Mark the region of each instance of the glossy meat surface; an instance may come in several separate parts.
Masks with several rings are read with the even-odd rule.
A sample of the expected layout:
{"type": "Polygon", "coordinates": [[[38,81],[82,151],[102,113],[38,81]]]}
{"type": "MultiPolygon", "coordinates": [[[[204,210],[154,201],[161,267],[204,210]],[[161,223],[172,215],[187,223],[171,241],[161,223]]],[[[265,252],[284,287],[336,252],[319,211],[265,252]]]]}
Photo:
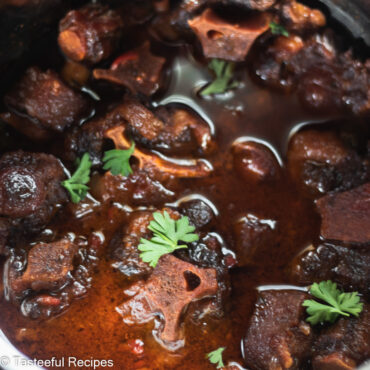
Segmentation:
{"type": "Polygon", "coordinates": [[[91,4],[80,9],[71,11],[60,21],[58,41],[62,51],[69,58],[77,62],[84,61],[95,64],[110,56],[116,47],[122,33],[123,23],[121,16],[116,12],[103,5],[97,4],[91,4]]]}
{"type": "MultiPolygon", "coordinates": [[[[37,68],[30,68],[26,72],[22,79],[6,97],[5,101],[9,108],[17,114],[18,113],[22,118],[20,123],[14,126],[32,138],[36,130],[36,136],[39,130],[49,130],[61,132],[67,127],[77,123],[88,113],[87,101],[83,96],[66,85],[54,71],[50,70],[43,72],[37,68]],[[31,125],[31,128],[26,127],[31,125]]],[[[3,116],[4,120],[7,121],[7,116],[3,116]]]]}
{"type": "Polygon", "coordinates": [[[247,365],[252,369],[299,369],[304,358],[309,352],[313,337],[313,334],[309,324],[304,321],[304,309],[302,306],[303,301],[309,297],[306,293],[295,291],[263,291],[258,298],[255,311],[243,342],[244,350],[244,358],[247,365]]]}

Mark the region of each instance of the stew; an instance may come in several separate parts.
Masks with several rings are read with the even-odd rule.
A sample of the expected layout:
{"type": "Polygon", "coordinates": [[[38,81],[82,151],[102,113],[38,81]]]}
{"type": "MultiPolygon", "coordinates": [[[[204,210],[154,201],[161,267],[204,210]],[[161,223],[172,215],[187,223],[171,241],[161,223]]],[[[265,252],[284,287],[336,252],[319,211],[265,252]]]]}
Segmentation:
{"type": "MultiPolygon", "coordinates": [[[[64,4],[51,31],[26,54],[1,98],[0,185],[0,328],[18,349],[32,359],[70,358],[107,361],[100,366],[121,369],[319,369],[354,369],[370,357],[370,253],[370,60],[367,48],[359,46],[319,3],[290,0],[138,0],[64,4]]],[[[7,1],[7,9],[44,7],[43,1],[7,1]]],[[[59,368],[55,362],[47,368],[59,368]]]]}

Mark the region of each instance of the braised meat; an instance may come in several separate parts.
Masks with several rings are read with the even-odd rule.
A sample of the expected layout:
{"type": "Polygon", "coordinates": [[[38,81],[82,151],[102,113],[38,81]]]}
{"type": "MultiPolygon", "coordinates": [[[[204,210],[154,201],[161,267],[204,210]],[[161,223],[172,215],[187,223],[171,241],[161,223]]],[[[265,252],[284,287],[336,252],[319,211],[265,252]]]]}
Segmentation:
{"type": "Polygon", "coordinates": [[[370,182],[349,191],[339,193],[329,194],[324,197],[319,199],[316,203],[322,219],[321,228],[321,236],[326,239],[337,240],[349,243],[366,244],[370,243],[370,182]]]}
{"type": "Polygon", "coordinates": [[[277,222],[274,220],[262,218],[250,213],[241,216],[234,224],[235,244],[234,250],[238,261],[238,266],[246,266],[255,264],[258,257],[258,253],[261,248],[265,251],[273,247],[276,242],[276,234],[277,222]]]}
{"type": "Polygon", "coordinates": [[[325,26],[326,22],[326,19],[324,15],[321,11],[317,9],[313,9],[301,3],[294,0],[284,0],[279,6],[280,17],[289,30],[296,31],[306,31],[325,26]]]}
{"type": "Polygon", "coordinates": [[[72,300],[83,296],[91,286],[92,278],[92,273],[97,264],[100,252],[101,242],[97,241],[96,234],[92,234],[89,240],[79,237],[75,239],[69,235],[53,242],[39,242],[31,246],[29,251],[22,250],[11,256],[6,263],[6,298],[21,305],[23,315],[34,319],[45,318],[58,314],[64,310],[71,304],[72,300]]]}
{"type": "Polygon", "coordinates": [[[370,175],[370,169],[367,154],[363,157],[358,154],[357,151],[338,134],[332,131],[311,130],[302,130],[294,135],[289,144],[288,157],[288,162],[289,170],[296,179],[303,182],[310,190],[327,193],[325,192],[336,190],[345,190],[366,182],[370,175]]]}
{"type": "MultiPolygon", "coordinates": [[[[115,176],[108,172],[102,177],[97,180],[94,194],[100,199],[115,199],[116,201],[127,202],[136,205],[157,205],[164,201],[173,199],[174,194],[172,190],[176,187],[179,179],[186,178],[200,178],[209,176],[212,170],[208,163],[200,159],[177,163],[177,162],[156,153],[147,153],[136,147],[135,148],[132,155],[138,162],[137,167],[134,167],[133,174],[129,177],[115,176]]],[[[117,149],[124,150],[130,147],[130,143],[124,135],[125,127],[119,126],[111,129],[106,132],[106,136],[113,140],[117,149]]]]}
{"type": "Polygon", "coordinates": [[[194,113],[190,111],[176,107],[168,106],[160,106],[153,113],[143,105],[136,101],[132,100],[127,100],[121,107],[120,112],[122,116],[128,123],[128,131],[136,141],[149,148],[177,154],[193,154],[197,151],[201,154],[209,153],[214,147],[212,140],[210,129],[206,123],[198,116],[194,113]]]}
{"type": "Polygon", "coordinates": [[[138,247],[141,238],[150,238],[150,232],[147,228],[151,220],[153,220],[152,212],[146,211],[140,211],[132,213],[129,218],[124,231],[117,234],[112,240],[110,247],[112,254],[112,258],[117,261],[112,263],[112,266],[117,269],[128,278],[146,276],[152,271],[151,267],[140,259],[138,247]]]}
{"type": "Polygon", "coordinates": [[[182,212],[189,217],[190,222],[198,229],[202,228],[210,224],[214,218],[214,213],[210,206],[203,201],[199,199],[193,199],[195,200],[190,200],[180,204],[182,212]]]}
{"type": "Polygon", "coordinates": [[[95,79],[99,79],[106,80],[126,87],[134,94],[140,93],[149,96],[155,93],[160,86],[161,78],[161,73],[165,62],[164,58],[155,55],[150,52],[150,44],[147,42],[137,49],[127,52],[116,59],[109,70],[99,69],[95,69],[93,73],[95,79]]]}
{"type": "Polygon", "coordinates": [[[75,61],[85,61],[94,64],[109,57],[114,50],[121,36],[123,27],[123,22],[120,15],[115,11],[110,9],[106,6],[98,4],[89,4],[77,10],[72,10],[60,21],[58,42],[61,49],[66,56],[75,61]]]}
{"type": "Polygon", "coordinates": [[[303,301],[309,297],[306,293],[292,290],[288,291],[267,291],[260,292],[250,324],[245,337],[243,341],[244,359],[247,366],[252,369],[300,369],[303,360],[309,355],[309,351],[312,344],[313,337],[313,333],[309,324],[304,321],[305,317],[304,308],[302,305],[303,301]]]}
{"type": "Polygon", "coordinates": [[[77,251],[77,247],[74,243],[67,239],[63,239],[49,244],[43,243],[39,243],[32,247],[28,254],[27,261],[27,266],[23,274],[19,276],[16,276],[20,273],[16,270],[14,265],[10,264],[9,272],[10,294],[16,296],[21,295],[30,288],[34,291],[51,290],[56,290],[63,286],[68,280],[70,271],[73,270],[73,258],[77,251]]]}
{"type": "Polygon", "coordinates": [[[338,244],[326,243],[320,245],[313,249],[308,250],[296,258],[293,264],[291,272],[293,281],[298,281],[299,284],[309,285],[315,282],[330,280],[335,281],[341,285],[347,291],[359,291],[364,294],[369,295],[370,291],[370,254],[367,247],[361,248],[350,248],[342,246],[338,244]]]}
{"type": "Polygon", "coordinates": [[[49,222],[57,210],[59,206],[67,201],[67,195],[60,183],[65,177],[62,167],[57,159],[51,155],[39,153],[29,153],[21,151],[5,153],[0,160],[0,214],[3,216],[2,229],[3,240],[8,232],[25,234],[38,232],[49,222]]]}
{"type": "Polygon", "coordinates": [[[243,143],[238,143],[233,146],[233,156],[234,166],[239,175],[246,181],[267,181],[277,177],[279,174],[280,167],[273,153],[266,147],[260,143],[252,142],[241,142],[243,143]]]}
{"type": "Polygon", "coordinates": [[[204,55],[208,58],[217,58],[235,61],[243,61],[246,57],[251,46],[258,37],[268,29],[270,18],[268,14],[263,13],[259,16],[252,17],[250,21],[239,22],[233,24],[226,21],[221,18],[208,7],[202,14],[188,21],[190,26],[196,34],[202,45],[204,55]]]}
{"type": "Polygon", "coordinates": [[[88,114],[88,104],[86,98],[79,94],[65,84],[59,77],[56,72],[49,70],[42,72],[38,67],[32,67],[27,70],[22,78],[5,97],[5,102],[10,110],[9,113],[2,114],[0,118],[31,138],[42,139],[48,138],[51,132],[61,132],[73,124],[78,124],[81,119],[88,114]]]}
{"type": "Polygon", "coordinates": [[[275,39],[269,40],[270,43],[262,59],[254,62],[253,69],[256,74],[264,84],[285,90],[296,90],[302,102],[307,108],[329,112],[342,111],[347,111],[357,114],[368,114],[370,105],[369,62],[364,63],[354,59],[350,51],[344,54],[338,52],[336,47],[330,37],[317,35],[305,40],[293,34],[287,37],[281,36],[275,39]]]}
{"type": "Polygon", "coordinates": [[[131,288],[126,294],[135,296],[124,303],[116,309],[123,316],[125,324],[143,323],[152,320],[157,316],[161,315],[164,321],[160,330],[156,330],[156,334],[164,346],[175,349],[182,345],[180,340],[184,339],[180,329],[180,319],[182,314],[191,302],[215,295],[217,291],[217,286],[216,271],[213,269],[200,269],[189,263],[182,261],[171,255],[167,255],[161,258],[157,267],[144,285],[140,284],[131,288]],[[140,311],[136,308],[140,306],[140,311]]]}
{"type": "Polygon", "coordinates": [[[68,160],[72,161],[82,156],[84,152],[88,152],[94,165],[101,164],[105,133],[112,127],[125,126],[125,133],[130,136],[138,143],[149,149],[155,149],[165,153],[189,155],[197,151],[201,155],[210,153],[214,148],[210,128],[201,118],[194,113],[184,109],[167,106],[160,106],[153,112],[138,101],[129,98],[108,112],[104,117],[91,120],[79,128],[73,128],[66,135],[63,155],[68,160]]]}
{"type": "Polygon", "coordinates": [[[318,370],[338,369],[343,370],[356,369],[362,362],[370,357],[370,313],[368,305],[365,305],[364,309],[359,318],[341,319],[333,326],[324,330],[315,341],[313,349],[313,369],[318,370]]]}

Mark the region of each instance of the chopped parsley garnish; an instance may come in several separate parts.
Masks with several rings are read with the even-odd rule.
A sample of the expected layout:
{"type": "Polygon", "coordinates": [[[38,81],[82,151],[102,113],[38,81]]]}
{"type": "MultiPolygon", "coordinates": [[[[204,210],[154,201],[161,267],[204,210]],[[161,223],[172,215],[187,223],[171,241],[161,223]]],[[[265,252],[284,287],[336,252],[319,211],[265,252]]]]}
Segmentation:
{"type": "Polygon", "coordinates": [[[311,300],[305,300],[303,306],[307,307],[306,311],[309,315],[307,321],[314,325],[325,322],[333,323],[340,315],[347,316],[351,314],[357,317],[363,308],[363,304],[361,302],[357,292],[345,293],[337,289],[337,284],[329,280],[320,282],[319,284],[315,283],[310,287],[310,293],[316,298],[322,300],[326,304],[311,300]]]}
{"type": "Polygon", "coordinates": [[[223,93],[230,89],[236,88],[239,84],[235,81],[232,81],[233,77],[234,63],[218,59],[212,59],[208,66],[215,74],[215,79],[199,93],[203,96],[213,94],[223,93]]]}
{"type": "Polygon", "coordinates": [[[289,33],[284,26],[275,22],[270,22],[269,26],[272,34],[275,35],[281,35],[287,37],[289,36],[289,33]]]}
{"type": "Polygon", "coordinates": [[[86,184],[90,181],[90,171],[92,163],[88,153],[85,153],[82,157],[78,162],[78,166],[74,174],[70,178],[66,180],[61,183],[68,191],[70,195],[72,203],[77,203],[85,198],[89,188],[86,184]]]}
{"type": "Polygon", "coordinates": [[[225,366],[222,359],[222,354],[226,347],[220,347],[220,348],[207,354],[206,356],[212,364],[217,364],[217,369],[221,368],[225,366]]]}
{"type": "Polygon", "coordinates": [[[134,151],[135,147],[134,141],[130,148],[126,150],[117,149],[113,149],[105,152],[103,159],[104,165],[103,169],[108,170],[114,175],[128,176],[132,173],[132,169],[129,162],[130,158],[134,151]]]}
{"type": "Polygon", "coordinates": [[[141,252],[140,255],[141,259],[152,267],[155,267],[158,261],[161,256],[172,252],[178,249],[187,248],[187,246],[183,244],[179,244],[180,241],[186,243],[194,242],[199,239],[198,235],[194,233],[195,227],[190,225],[188,217],[184,216],[177,220],[172,219],[165,210],[162,215],[161,211],[153,213],[153,219],[149,224],[148,229],[153,232],[153,237],[149,240],[141,238],[138,248],[141,252]]]}

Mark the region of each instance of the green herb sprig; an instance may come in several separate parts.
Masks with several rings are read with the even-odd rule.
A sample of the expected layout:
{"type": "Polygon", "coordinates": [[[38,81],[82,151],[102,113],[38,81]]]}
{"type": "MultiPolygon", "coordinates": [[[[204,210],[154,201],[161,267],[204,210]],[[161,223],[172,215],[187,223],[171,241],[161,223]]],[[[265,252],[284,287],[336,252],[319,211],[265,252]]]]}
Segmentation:
{"type": "Polygon", "coordinates": [[[235,88],[240,84],[236,81],[232,81],[233,79],[234,63],[218,59],[212,59],[208,66],[215,74],[215,79],[199,93],[203,96],[213,94],[223,93],[231,89],[235,88]]]}
{"type": "Polygon", "coordinates": [[[148,229],[153,232],[153,237],[149,240],[141,238],[138,248],[141,252],[140,255],[141,259],[152,267],[156,266],[160,257],[163,255],[170,253],[178,249],[187,248],[186,244],[179,244],[180,241],[186,243],[194,242],[199,239],[198,235],[194,233],[195,227],[190,225],[188,217],[184,216],[177,220],[172,219],[165,210],[162,215],[161,211],[153,213],[153,219],[149,224],[148,229]]]}
{"type": "Polygon", "coordinates": [[[361,302],[357,292],[345,293],[337,289],[337,284],[329,280],[318,283],[320,284],[314,283],[310,289],[310,293],[316,298],[322,300],[326,304],[311,300],[305,300],[302,305],[308,308],[306,310],[309,316],[306,320],[314,325],[325,322],[333,323],[340,315],[349,317],[351,314],[357,317],[363,309],[363,305],[361,302]]]}
{"type": "Polygon", "coordinates": [[[275,22],[270,22],[269,25],[271,32],[274,35],[281,35],[287,37],[289,36],[289,33],[284,26],[275,22]]]}
{"type": "Polygon", "coordinates": [[[135,145],[133,141],[130,148],[126,150],[117,149],[113,149],[105,152],[103,159],[104,164],[103,169],[108,170],[113,174],[111,175],[116,175],[129,176],[133,172],[129,162],[130,158],[134,151],[135,145]]]}
{"type": "Polygon", "coordinates": [[[70,195],[71,201],[76,204],[85,198],[89,189],[87,185],[90,180],[90,172],[92,163],[90,157],[88,153],[85,153],[82,157],[78,162],[78,166],[76,170],[72,176],[68,179],[61,182],[62,186],[64,186],[68,191],[70,195]]]}
{"type": "Polygon", "coordinates": [[[217,369],[221,368],[225,366],[223,362],[222,355],[222,354],[226,347],[220,347],[220,348],[207,354],[206,357],[212,364],[216,364],[217,365],[217,369]]]}

